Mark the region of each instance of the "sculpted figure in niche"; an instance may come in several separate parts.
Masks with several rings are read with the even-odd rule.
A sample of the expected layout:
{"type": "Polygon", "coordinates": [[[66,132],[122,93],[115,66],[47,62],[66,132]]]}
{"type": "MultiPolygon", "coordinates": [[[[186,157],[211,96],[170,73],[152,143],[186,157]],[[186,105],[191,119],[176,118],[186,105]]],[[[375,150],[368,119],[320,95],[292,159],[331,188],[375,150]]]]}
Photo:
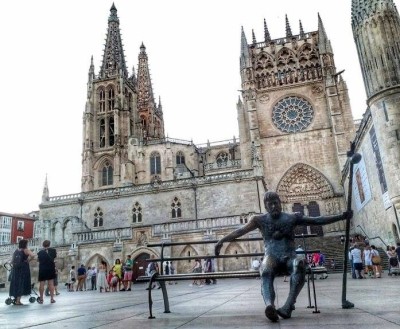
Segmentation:
{"type": "Polygon", "coordinates": [[[296,299],[304,285],[306,272],[306,265],[304,259],[300,259],[296,256],[295,231],[296,226],[301,225],[323,225],[332,223],[352,217],[352,211],[345,212],[341,214],[327,216],[311,217],[305,216],[300,213],[293,213],[283,212],[280,198],[276,192],[266,192],[264,196],[264,203],[267,213],[255,215],[251,217],[248,223],[219,240],[215,247],[215,255],[219,255],[223,243],[231,241],[244,235],[256,229],[260,231],[264,241],[264,257],[260,267],[261,283],[261,292],[266,306],[265,311],[266,317],[273,322],[279,321],[279,316],[286,319],[291,317],[292,312],[295,308],[296,299]],[[279,275],[286,275],[290,273],[290,288],[289,295],[284,305],[277,309],[275,303],[274,278],[279,275]]]}

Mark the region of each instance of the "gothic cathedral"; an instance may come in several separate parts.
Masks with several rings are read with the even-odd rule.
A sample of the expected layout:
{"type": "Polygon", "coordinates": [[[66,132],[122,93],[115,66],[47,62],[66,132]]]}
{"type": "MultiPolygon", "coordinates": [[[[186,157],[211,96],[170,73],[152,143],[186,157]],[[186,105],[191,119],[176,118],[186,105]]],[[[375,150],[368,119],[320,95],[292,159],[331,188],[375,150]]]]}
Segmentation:
{"type": "MultiPolygon", "coordinates": [[[[339,213],[346,209],[345,187],[347,156],[351,141],[357,136],[361,149],[363,137],[372,135],[361,132],[366,123],[356,128],[352,115],[346,83],[336,68],[333,50],[321,17],[316,15],[317,30],[304,32],[301,21],[295,33],[286,16],[284,37],[273,38],[264,19],[264,33],[259,42],[254,32],[249,40],[242,27],[241,35],[240,68],[242,90],[236,105],[240,138],[197,146],[191,141],[165,137],[162,102],[154,99],[149,70],[149,59],[144,45],[140,45],[137,69],[129,73],[125,61],[116,6],[112,5],[108,19],[108,28],[102,63],[97,75],[92,59],[88,76],[86,108],[83,117],[82,168],[82,191],[76,194],[50,197],[47,181],[43,192],[38,230],[42,239],[50,239],[57,246],[65,268],[79,263],[92,264],[104,259],[110,264],[117,258],[124,258],[128,254],[139,261],[159,253],[159,249],[146,247],[148,242],[216,239],[245,223],[252,214],[264,212],[263,195],[266,190],[278,191],[285,210],[302,212],[311,216],[339,213]]],[[[400,118],[398,114],[399,53],[398,34],[400,30],[399,15],[391,0],[379,1],[353,0],[352,24],[368,95],[369,113],[374,126],[375,138],[382,139],[381,154],[399,162],[398,133],[400,118]],[[374,56],[374,51],[383,53],[378,57],[374,56]]],[[[342,222],[319,228],[302,227],[298,233],[315,233],[319,235],[342,234],[344,227],[342,222]]],[[[171,247],[165,252],[175,256],[203,254],[207,251],[188,245],[178,249],[171,247]]],[[[263,246],[231,242],[222,252],[247,253],[263,246]]],[[[246,268],[245,259],[217,263],[220,270],[246,268]]],[[[398,197],[398,186],[388,181],[386,185],[391,197],[398,197]]],[[[399,169],[386,167],[383,162],[383,170],[394,177],[400,177],[399,169]]],[[[178,273],[187,270],[191,263],[178,264],[178,273]]],[[[367,164],[367,154],[362,154],[367,164]]]]}

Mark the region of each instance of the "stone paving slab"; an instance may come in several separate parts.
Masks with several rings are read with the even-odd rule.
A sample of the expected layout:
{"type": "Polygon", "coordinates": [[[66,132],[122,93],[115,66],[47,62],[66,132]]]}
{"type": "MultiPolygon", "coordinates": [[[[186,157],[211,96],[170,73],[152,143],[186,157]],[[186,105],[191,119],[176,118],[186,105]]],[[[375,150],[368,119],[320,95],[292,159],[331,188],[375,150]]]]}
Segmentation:
{"type": "MultiPolygon", "coordinates": [[[[153,314],[156,319],[148,319],[147,291],[144,284],[133,285],[133,292],[98,293],[98,291],[71,292],[61,289],[56,304],[51,304],[48,296],[43,304],[29,303],[28,297],[22,297],[23,306],[7,305],[3,302],[9,295],[3,288],[0,294],[0,329],[36,328],[41,329],[73,329],[108,328],[172,329],[235,328],[248,329],[253,328],[312,329],[316,328],[333,329],[344,328],[371,329],[375,328],[384,329],[400,328],[400,277],[384,277],[380,279],[348,280],[347,299],[355,304],[355,308],[348,310],[341,309],[342,274],[330,274],[327,280],[316,280],[317,294],[317,306],[321,313],[313,313],[314,308],[306,308],[309,304],[306,286],[301,292],[291,319],[281,320],[277,323],[272,323],[264,316],[264,305],[260,291],[260,279],[228,279],[218,280],[218,284],[201,287],[190,287],[189,282],[181,281],[176,285],[167,285],[169,295],[171,313],[163,313],[163,303],[161,290],[153,290],[153,314]]],[[[275,281],[278,307],[285,302],[290,285],[279,277],[275,281]]]]}

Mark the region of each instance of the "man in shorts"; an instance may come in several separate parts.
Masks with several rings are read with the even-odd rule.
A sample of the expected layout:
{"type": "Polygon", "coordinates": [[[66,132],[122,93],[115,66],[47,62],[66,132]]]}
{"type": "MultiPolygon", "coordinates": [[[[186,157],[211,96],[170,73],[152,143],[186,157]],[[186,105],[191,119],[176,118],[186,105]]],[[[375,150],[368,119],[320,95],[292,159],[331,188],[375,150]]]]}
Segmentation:
{"type": "Polygon", "coordinates": [[[124,288],[119,291],[131,291],[132,280],[133,266],[134,263],[132,259],[131,260],[131,255],[128,255],[126,260],[124,264],[124,273],[123,282],[124,288]]]}

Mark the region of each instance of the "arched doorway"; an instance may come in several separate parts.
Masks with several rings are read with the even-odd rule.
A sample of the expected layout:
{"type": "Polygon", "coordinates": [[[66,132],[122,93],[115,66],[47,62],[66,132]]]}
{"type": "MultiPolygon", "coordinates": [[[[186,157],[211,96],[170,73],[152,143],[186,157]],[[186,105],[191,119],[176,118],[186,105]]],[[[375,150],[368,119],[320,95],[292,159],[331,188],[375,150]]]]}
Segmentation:
{"type": "Polygon", "coordinates": [[[147,269],[148,261],[146,261],[150,258],[150,254],[146,252],[144,252],[140,254],[134,259],[135,263],[133,267],[132,279],[134,283],[136,281],[137,277],[145,275],[146,267],[147,269]]]}

